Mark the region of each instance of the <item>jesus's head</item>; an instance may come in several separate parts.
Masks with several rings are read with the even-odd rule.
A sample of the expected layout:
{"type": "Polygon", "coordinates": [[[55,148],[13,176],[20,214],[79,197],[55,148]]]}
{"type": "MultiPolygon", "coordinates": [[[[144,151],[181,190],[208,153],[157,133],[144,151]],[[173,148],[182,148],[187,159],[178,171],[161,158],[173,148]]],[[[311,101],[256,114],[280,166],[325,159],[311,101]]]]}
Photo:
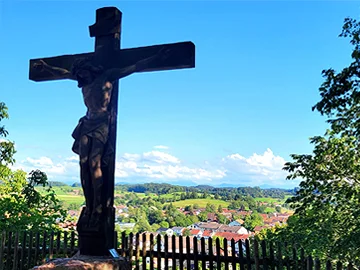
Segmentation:
{"type": "Polygon", "coordinates": [[[97,66],[93,65],[91,59],[89,58],[79,58],[74,61],[72,68],[72,75],[75,76],[78,82],[78,87],[82,87],[91,84],[97,76],[103,73],[103,69],[101,66],[97,66]]]}

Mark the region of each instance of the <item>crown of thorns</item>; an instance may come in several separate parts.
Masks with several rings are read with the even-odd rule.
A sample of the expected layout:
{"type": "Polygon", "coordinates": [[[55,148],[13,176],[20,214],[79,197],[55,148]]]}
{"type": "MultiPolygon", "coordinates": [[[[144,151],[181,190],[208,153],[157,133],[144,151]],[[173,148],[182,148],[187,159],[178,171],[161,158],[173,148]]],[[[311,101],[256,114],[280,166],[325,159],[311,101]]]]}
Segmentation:
{"type": "Polygon", "coordinates": [[[72,72],[72,75],[76,76],[77,72],[81,70],[87,70],[91,72],[91,73],[98,74],[102,73],[104,70],[102,66],[96,66],[92,64],[92,62],[90,58],[79,58],[74,61],[71,72],[72,72]]]}

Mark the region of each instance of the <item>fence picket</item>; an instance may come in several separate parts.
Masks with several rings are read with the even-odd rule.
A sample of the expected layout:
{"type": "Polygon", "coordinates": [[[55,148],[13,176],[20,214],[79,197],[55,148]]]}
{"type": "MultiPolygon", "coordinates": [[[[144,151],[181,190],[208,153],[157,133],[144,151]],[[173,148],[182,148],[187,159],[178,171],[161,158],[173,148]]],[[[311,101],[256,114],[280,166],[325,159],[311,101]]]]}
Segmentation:
{"type": "MultiPolygon", "coordinates": [[[[31,231],[30,230],[29,237],[28,253],[27,258],[27,269],[31,269],[30,268],[32,264],[32,256],[33,240],[33,232],[31,231]]],[[[1,270],[1,266],[0,268],[1,270]]]]}
{"type": "Polygon", "coordinates": [[[7,251],[6,268],[8,270],[12,269],[11,268],[11,255],[12,239],[12,232],[9,232],[8,234],[7,251]]]}
{"type": "Polygon", "coordinates": [[[263,261],[263,268],[264,270],[268,270],[267,256],[266,249],[266,243],[264,240],[262,241],[261,242],[262,257],[263,261]]]}
{"type": "Polygon", "coordinates": [[[215,242],[216,244],[216,257],[217,269],[221,269],[220,252],[221,252],[220,249],[220,239],[218,238],[217,237],[215,242]]]}
{"type": "Polygon", "coordinates": [[[129,235],[129,239],[128,243],[129,243],[128,247],[129,251],[129,259],[130,265],[132,265],[134,249],[133,240],[134,240],[132,231],[129,235]]]}
{"type": "Polygon", "coordinates": [[[198,262],[199,264],[198,257],[198,242],[196,237],[193,237],[193,247],[194,261],[193,259],[194,264],[194,268],[195,270],[199,270],[198,267],[198,262]]]}
{"type": "Polygon", "coordinates": [[[162,262],[161,261],[161,243],[162,245],[161,240],[162,242],[161,236],[159,233],[157,236],[157,269],[161,269],[162,262]]]}
{"type": "Polygon", "coordinates": [[[329,259],[326,263],[326,270],[332,270],[332,266],[330,261],[329,259]]]}
{"type": "MultiPolygon", "coordinates": [[[[319,270],[323,269],[330,270],[353,270],[353,265],[349,263],[336,262],[336,265],[332,266],[331,261],[322,261],[318,258],[306,257],[303,249],[298,253],[296,245],[278,242],[275,249],[273,243],[264,241],[259,242],[255,240],[250,242],[247,238],[244,242],[217,238],[213,242],[213,238],[203,238],[189,237],[163,236],[150,234],[150,250],[147,244],[149,239],[146,233],[142,235],[130,233],[128,237],[124,232],[122,237],[120,253],[125,255],[132,264],[134,269],[150,270],[159,269],[178,269],[183,270],[185,265],[187,270],[197,270],[201,269],[248,270],[267,270],[281,270],[285,267],[288,269],[319,270]],[[151,264],[147,266],[147,258],[151,264]],[[235,251],[239,248],[239,254],[235,251]],[[171,243],[171,251],[169,247],[171,243]]],[[[67,232],[62,233],[46,232],[33,234],[33,232],[4,232],[0,236],[0,270],[18,270],[29,269],[46,261],[47,258],[51,259],[61,253],[67,257],[76,251],[78,242],[76,233],[71,231],[71,240],[67,232]]]]}
{"type": "Polygon", "coordinates": [[[255,239],[253,243],[254,251],[255,268],[256,270],[260,270],[259,255],[259,250],[258,241],[255,239]]]}
{"type": "Polygon", "coordinates": [[[176,250],[176,239],[175,235],[172,235],[172,239],[171,237],[172,242],[171,246],[172,258],[172,269],[176,269],[176,265],[177,265],[175,256],[176,250]]]}
{"type": "Polygon", "coordinates": [[[167,234],[164,237],[164,256],[165,260],[164,263],[165,269],[169,269],[169,258],[170,260],[168,253],[169,246],[168,245],[169,238],[167,234]]]}
{"type": "Polygon", "coordinates": [[[306,269],[306,264],[305,253],[303,248],[302,247],[300,252],[301,264],[301,269],[304,270],[306,269]]]}
{"type": "Polygon", "coordinates": [[[293,261],[295,269],[298,269],[298,262],[297,249],[296,244],[293,244],[293,249],[292,247],[293,255],[293,261]]]}
{"type": "Polygon", "coordinates": [[[271,270],[275,270],[275,259],[274,250],[274,246],[273,242],[270,242],[269,244],[270,260],[271,264],[270,262],[271,270]]]}
{"type": "Polygon", "coordinates": [[[209,269],[212,270],[213,270],[214,263],[213,256],[213,245],[212,238],[208,238],[208,242],[209,258],[209,269]]]}
{"type": "Polygon", "coordinates": [[[121,234],[121,256],[124,257],[126,256],[125,250],[126,248],[126,244],[125,235],[126,237],[124,230],[121,234]]]}
{"type": "Polygon", "coordinates": [[[61,234],[60,232],[61,231],[57,232],[56,241],[56,257],[59,257],[59,253],[61,248],[61,234]]]}
{"type": "Polygon", "coordinates": [[[200,242],[201,250],[201,254],[202,258],[201,262],[202,270],[206,270],[206,257],[205,259],[206,254],[205,239],[203,236],[200,241],[202,242],[200,242]]]}
{"type": "Polygon", "coordinates": [[[247,266],[247,270],[251,270],[251,265],[250,250],[250,243],[248,239],[246,239],[245,242],[246,254],[247,266]]]}
{"type": "Polygon", "coordinates": [[[183,256],[183,237],[181,236],[179,236],[179,259],[180,257],[179,262],[180,270],[183,270],[184,257],[183,256]]]}
{"type": "Polygon", "coordinates": [[[41,262],[44,263],[45,263],[46,259],[46,245],[47,235],[46,231],[43,232],[42,251],[41,249],[42,258],[41,262]]]}
{"type": "Polygon", "coordinates": [[[71,232],[70,245],[70,255],[71,257],[74,253],[75,249],[75,232],[73,231],[71,232]]]}
{"type": "Polygon", "coordinates": [[[146,233],[143,233],[142,236],[142,269],[145,270],[146,270],[146,266],[147,264],[146,259],[147,243],[146,233]]]}
{"type": "Polygon", "coordinates": [[[289,257],[288,243],[286,241],[284,244],[284,251],[285,259],[284,257],[286,268],[288,270],[290,270],[290,266],[289,257]]]}
{"type": "Polygon", "coordinates": [[[283,264],[282,251],[282,247],[280,242],[278,242],[277,245],[277,255],[278,265],[278,269],[282,270],[283,268],[283,264]]]}
{"type": "Polygon", "coordinates": [[[20,270],[24,269],[25,261],[25,254],[27,238],[27,233],[28,232],[24,231],[22,237],[21,250],[20,259],[20,263],[19,268],[20,270]]]}
{"type": "Polygon", "coordinates": [[[186,236],[186,257],[187,269],[191,269],[190,251],[190,237],[188,236],[186,236]]]}
{"type": "Polygon", "coordinates": [[[223,240],[224,252],[225,268],[225,270],[229,270],[228,257],[228,251],[227,240],[225,237],[223,240]]]}
{"type": "Polygon", "coordinates": [[[313,268],[313,261],[311,256],[308,256],[307,261],[307,270],[312,270],[313,268]]]}
{"type": "Polygon", "coordinates": [[[0,251],[0,269],[3,269],[4,267],[4,261],[5,245],[6,237],[6,233],[7,232],[3,231],[1,236],[0,251]]]}
{"type": "Polygon", "coordinates": [[[49,251],[49,259],[53,259],[54,249],[54,232],[52,231],[50,235],[49,251]]]}
{"type": "Polygon", "coordinates": [[[233,239],[231,239],[231,255],[232,269],[235,269],[236,270],[236,257],[235,244],[235,240],[233,239]]]}
{"type": "Polygon", "coordinates": [[[151,232],[150,237],[150,270],[154,270],[154,259],[153,261],[154,253],[153,254],[154,247],[154,236],[151,232]]]}
{"type": "Polygon", "coordinates": [[[18,266],[18,259],[19,261],[18,255],[19,239],[19,232],[16,232],[15,237],[14,243],[14,247],[13,264],[13,270],[17,270],[18,266]]]}
{"type": "Polygon", "coordinates": [[[68,238],[68,234],[65,230],[64,234],[64,238],[63,249],[63,253],[64,257],[68,258],[66,257],[68,257],[67,253],[68,255],[68,244],[67,246],[68,238]]]}
{"type": "Polygon", "coordinates": [[[241,240],[239,240],[238,245],[239,252],[239,256],[240,270],[245,270],[244,260],[244,256],[243,243],[241,240]]]}
{"type": "Polygon", "coordinates": [[[138,270],[139,270],[139,266],[140,250],[140,244],[139,233],[136,233],[135,238],[136,246],[135,253],[136,251],[135,258],[135,269],[138,270]]]}

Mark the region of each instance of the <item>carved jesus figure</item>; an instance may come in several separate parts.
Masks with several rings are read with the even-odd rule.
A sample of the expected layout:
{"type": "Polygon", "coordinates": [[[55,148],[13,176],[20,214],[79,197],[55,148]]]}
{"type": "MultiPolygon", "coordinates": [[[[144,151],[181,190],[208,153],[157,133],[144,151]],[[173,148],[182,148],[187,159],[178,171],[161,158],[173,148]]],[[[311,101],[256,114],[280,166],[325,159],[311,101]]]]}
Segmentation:
{"type": "Polygon", "coordinates": [[[74,142],[72,149],[75,153],[79,155],[80,163],[80,172],[81,182],[86,202],[86,209],[81,222],[87,223],[89,227],[96,227],[98,223],[103,209],[102,200],[103,173],[101,167],[104,157],[110,155],[112,150],[108,147],[106,148],[109,135],[109,126],[110,114],[108,108],[111,99],[113,82],[117,80],[144,69],[153,61],[167,57],[167,53],[160,50],[158,54],[152,57],[139,61],[134,65],[119,69],[119,68],[105,70],[100,66],[96,66],[92,64],[91,59],[77,59],[73,64],[71,71],[56,67],[51,66],[42,60],[34,64],[35,68],[45,70],[55,75],[61,75],[78,82],[78,87],[82,88],[83,99],[87,109],[86,115],[80,119],[78,124],[72,134],[74,142]]]}

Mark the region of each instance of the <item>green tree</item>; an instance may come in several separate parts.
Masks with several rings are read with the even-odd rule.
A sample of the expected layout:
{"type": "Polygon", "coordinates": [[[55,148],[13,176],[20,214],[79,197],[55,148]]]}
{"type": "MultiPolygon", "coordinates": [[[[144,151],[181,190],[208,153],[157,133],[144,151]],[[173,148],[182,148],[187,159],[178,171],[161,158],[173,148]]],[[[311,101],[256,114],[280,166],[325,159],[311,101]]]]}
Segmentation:
{"type": "Polygon", "coordinates": [[[217,211],[218,213],[222,213],[223,211],[223,209],[221,205],[219,205],[217,211]]]}
{"type": "Polygon", "coordinates": [[[285,168],[289,173],[287,179],[302,179],[295,196],[286,201],[295,211],[294,215],[288,220],[287,225],[264,233],[263,237],[271,240],[297,242],[299,246],[303,247],[306,253],[324,259],[340,260],[346,262],[351,261],[356,264],[360,264],[360,205],[360,91],[359,87],[360,79],[360,23],[347,17],[340,36],[350,38],[350,43],[354,46],[351,55],[352,61],[349,66],[338,72],[333,69],[327,69],[322,72],[325,79],[319,90],[322,99],[312,108],[329,117],[327,121],[330,125],[330,129],[322,136],[313,137],[310,141],[314,146],[313,154],[291,155],[293,161],[286,163],[285,168]]]}
{"type": "Polygon", "coordinates": [[[229,221],[225,216],[221,214],[217,214],[216,217],[217,215],[217,219],[220,224],[228,224],[229,222],[229,221]]]}
{"type": "Polygon", "coordinates": [[[165,221],[161,221],[159,225],[161,226],[159,227],[165,228],[169,228],[169,223],[165,221]]]}
{"type": "Polygon", "coordinates": [[[207,221],[208,217],[207,219],[208,212],[206,211],[202,211],[200,214],[199,212],[198,219],[203,222],[207,221]]]}
{"type": "MultiPolygon", "coordinates": [[[[38,170],[31,171],[28,176],[23,170],[11,170],[9,166],[15,163],[13,156],[15,152],[14,143],[6,139],[8,132],[3,125],[0,128],[0,220],[0,230],[7,230],[18,231],[27,229],[38,230],[54,230],[59,229],[56,222],[63,220],[66,215],[65,211],[61,209],[61,204],[57,198],[53,189],[48,184],[48,180],[46,174],[38,170]],[[41,186],[45,188],[42,194],[35,189],[36,186],[41,186]]],[[[0,122],[9,117],[7,108],[4,103],[0,102],[0,122]]]]}
{"type": "Polygon", "coordinates": [[[255,211],[254,212],[250,214],[252,215],[247,215],[245,218],[244,223],[244,227],[247,229],[252,231],[256,226],[260,226],[264,224],[263,221],[263,219],[261,215],[255,211]]]}
{"type": "Polygon", "coordinates": [[[216,211],[216,206],[212,204],[208,203],[206,205],[206,209],[205,210],[210,213],[215,213],[216,211]]]}
{"type": "Polygon", "coordinates": [[[281,213],[282,209],[280,206],[276,206],[275,208],[276,212],[281,213]]]}

